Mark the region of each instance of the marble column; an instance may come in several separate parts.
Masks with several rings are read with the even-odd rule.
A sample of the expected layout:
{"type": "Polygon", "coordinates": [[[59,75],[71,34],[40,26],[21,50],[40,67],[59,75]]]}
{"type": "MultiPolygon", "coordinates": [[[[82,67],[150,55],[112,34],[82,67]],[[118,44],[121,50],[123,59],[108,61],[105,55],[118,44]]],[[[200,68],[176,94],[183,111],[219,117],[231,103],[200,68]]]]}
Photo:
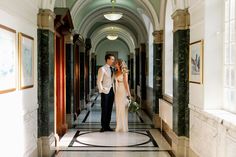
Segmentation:
{"type": "Polygon", "coordinates": [[[139,55],[140,65],[141,65],[140,68],[140,74],[139,72],[140,77],[140,81],[141,97],[141,101],[144,102],[145,102],[147,96],[146,81],[146,65],[147,67],[146,62],[146,44],[142,43],[140,46],[140,57],[139,55]]]}
{"type": "Polygon", "coordinates": [[[38,42],[38,106],[39,104],[38,111],[38,152],[39,156],[43,156],[47,157],[51,156],[53,152],[50,148],[50,146],[55,139],[54,134],[54,22],[55,14],[50,10],[46,10],[40,9],[38,15],[38,32],[37,30],[38,42]]]}
{"type": "Polygon", "coordinates": [[[65,36],[66,52],[66,120],[68,127],[68,128],[72,128],[73,116],[74,110],[73,112],[74,100],[74,51],[73,36],[70,34],[69,34],[65,36]]]}
{"type": "Polygon", "coordinates": [[[134,89],[134,56],[133,52],[130,56],[130,78],[131,82],[130,87],[132,92],[135,92],[133,91],[134,89]]]}
{"type": "Polygon", "coordinates": [[[92,53],[91,56],[91,85],[92,93],[96,92],[95,91],[96,83],[96,66],[95,61],[96,57],[95,59],[95,53],[92,53]]]}
{"type": "Polygon", "coordinates": [[[85,100],[85,46],[83,41],[83,45],[82,43],[79,47],[80,60],[80,64],[79,62],[80,66],[79,66],[80,68],[80,106],[82,111],[85,107],[85,103],[86,105],[85,100]]]}
{"type": "Polygon", "coordinates": [[[74,108],[74,118],[75,120],[78,116],[81,110],[79,109],[81,109],[80,105],[81,107],[80,98],[80,91],[81,93],[80,88],[80,50],[79,50],[81,43],[82,42],[79,34],[74,34],[73,38],[74,48],[74,102],[73,100],[74,108]]]}
{"type": "MultiPolygon", "coordinates": [[[[130,54],[127,55],[128,61],[127,65],[129,70],[130,70],[130,64],[131,62],[130,61],[131,57],[130,59],[130,54]]],[[[128,77],[129,85],[131,83],[130,76],[128,77]]],[[[129,72],[129,74],[130,74],[130,73],[129,72]]]]}
{"type": "Polygon", "coordinates": [[[153,94],[154,96],[153,105],[154,103],[153,108],[154,113],[159,114],[159,99],[163,98],[162,97],[162,62],[163,64],[162,60],[163,42],[163,30],[158,30],[160,31],[154,31],[153,34],[154,43],[153,44],[153,61],[154,65],[153,74],[153,94]]]}
{"type": "Polygon", "coordinates": [[[173,129],[177,136],[184,136],[188,137],[189,135],[189,110],[188,106],[189,102],[189,67],[189,50],[190,34],[189,25],[190,17],[188,11],[189,10],[176,10],[172,16],[174,23],[174,27],[173,34],[174,39],[173,46],[174,44],[173,52],[174,50],[173,59],[173,129]]]}
{"type": "Polygon", "coordinates": [[[85,42],[85,99],[87,104],[90,98],[89,95],[90,95],[89,92],[90,94],[89,88],[90,84],[89,77],[89,69],[90,65],[89,60],[91,45],[91,39],[87,38],[85,42]]]}
{"type": "Polygon", "coordinates": [[[140,87],[140,74],[139,76],[140,70],[140,62],[139,57],[140,51],[139,53],[139,48],[136,48],[135,51],[135,65],[136,63],[135,70],[135,95],[137,99],[135,100],[139,100],[140,94],[139,95],[140,91],[138,87],[139,85],[140,87]]]}

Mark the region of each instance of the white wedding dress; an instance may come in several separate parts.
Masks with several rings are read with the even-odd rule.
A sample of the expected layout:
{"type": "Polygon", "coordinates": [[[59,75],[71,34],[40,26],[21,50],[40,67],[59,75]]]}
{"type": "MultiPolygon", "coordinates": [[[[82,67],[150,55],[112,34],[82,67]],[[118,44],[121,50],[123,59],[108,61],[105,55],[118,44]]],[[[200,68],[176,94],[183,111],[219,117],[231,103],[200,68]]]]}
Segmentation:
{"type": "Polygon", "coordinates": [[[115,79],[116,83],[115,101],[116,107],[116,127],[115,131],[118,132],[128,132],[128,106],[129,100],[127,98],[127,92],[126,92],[123,80],[123,75],[120,75],[115,79]]]}

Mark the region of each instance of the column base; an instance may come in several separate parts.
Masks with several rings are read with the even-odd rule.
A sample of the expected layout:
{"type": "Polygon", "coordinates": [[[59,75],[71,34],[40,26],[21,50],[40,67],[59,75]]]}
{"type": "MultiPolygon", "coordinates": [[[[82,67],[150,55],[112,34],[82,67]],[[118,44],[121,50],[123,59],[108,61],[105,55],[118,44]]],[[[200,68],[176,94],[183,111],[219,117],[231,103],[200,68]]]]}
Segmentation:
{"type": "Polygon", "coordinates": [[[93,95],[95,93],[95,89],[91,89],[90,91],[90,95],[93,95]]]}
{"type": "Polygon", "coordinates": [[[131,95],[135,95],[135,89],[131,89],[131,95]]]}
{"type": "Polygon", "coordinates": [[[83,111],[81,110],[86,109],[86,104],[85,99],[81,100],[80,101],[80,111],[83,111]]]}
{"type": "Polygon", "coordinates": [[[72,125],[73,121],[73,117],[72,114],[66,114],[66,120],[68,129],[72,128],[73,127],[73,123],[72,125]]]}
{"type": "Polygon", "coordinates": [[[154,114],[153,116],[153,120],[152,118],[153,122],[154,128],[159,128],[157,129],[161,128],[161,119],[159,115],[160,114],[154,114]]]}
{"type": "Polygon", "coordinates": [[[184,136],[177,136],[175,132],[160,118],[158,114],[156,114],[153,119],[154,125],[161,128],[160,129],[162,134],[172,148],[173,154],[177,157],[190,157],[188,156],[195,157],[199,157],[190,147],[189,142],[189,138],[184,136]]]}
{"type": "Polygon", "coordinates": [[[175,136],[172,140],[172,150],[176,157],[189,157],[189,138],[183,136],[179,136],[175,135],[175,136]]]}
{"type": "Polygon", "coordinates": [[[45,136],[38,138],[38,157],[50,157],[55,154],[55,149],[54,149],[56,141],[55,142],[55,138],[53,134],[51,134],[51,135],[47,137],[48,136],[45,136]]]}

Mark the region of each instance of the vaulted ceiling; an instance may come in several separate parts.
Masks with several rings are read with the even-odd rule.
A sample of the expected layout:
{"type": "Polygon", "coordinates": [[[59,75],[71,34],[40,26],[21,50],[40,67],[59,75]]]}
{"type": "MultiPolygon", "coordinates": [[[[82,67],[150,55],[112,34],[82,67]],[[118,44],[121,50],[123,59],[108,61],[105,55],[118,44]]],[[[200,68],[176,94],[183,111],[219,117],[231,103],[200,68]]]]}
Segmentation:
{"type": "MultiPolygon", "coordinates": [[[[56,0],[55,7],[59,7],[65,2],[66,7],[70,8],[75,30],[85,38],[91,38],[93,46],[95,47],[106,38],[106,34],[111,30],[111,27],[115,28],[119,36],[120,40],[124,41],[128,46],[133,51],[138,44],[142,43],[146,43],[148,40],[148,35],[150,35],[149,28],[148,26],[151,25],[154,30],[159,28],[159,21],[158,16],[161,7],[160,0],[116,0],[115,10],[123,13],[123,18],[115,22],[112,22],[104,18],[103,14],[107,12],[111,11],[111,0],[56,0]]],[[[95,49],[92,51],[96,51],[96,47],[95,49]]]]}

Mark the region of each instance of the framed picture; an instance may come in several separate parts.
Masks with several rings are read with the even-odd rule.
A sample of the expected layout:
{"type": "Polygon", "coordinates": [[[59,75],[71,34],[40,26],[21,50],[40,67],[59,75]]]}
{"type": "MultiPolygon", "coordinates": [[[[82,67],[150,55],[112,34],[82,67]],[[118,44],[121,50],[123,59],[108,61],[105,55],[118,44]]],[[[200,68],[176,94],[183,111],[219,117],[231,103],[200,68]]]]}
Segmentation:
{"type": "Polygon", "coordinates": [[[16,78],[17,80],[16,73],[16,65],[17,67],[16,59],[17,55],[16,50],[16,31],[12,29],[7,27],[0,24],[0,94],[6,93],[8,92],[15,91],[16,89],[16,78]]]}
{"type": "Polygon", "coordinates": [[[33,63],[34,57],[33,59],[34,49],[34,39],[31,37],[22,33],[19,33],[19,65],[20,81],[19,86],[20,84],[20,89],[24,89],[33,87],[34,79],[33,63]]]}
{"type": "Polygon", "coordinates": [[[203,82],[203,44],[204,44],[203,40],[201,40],[190,44],[189,64],[189,80],[191,83],[195,83],[202,84],[203,82]]]}

